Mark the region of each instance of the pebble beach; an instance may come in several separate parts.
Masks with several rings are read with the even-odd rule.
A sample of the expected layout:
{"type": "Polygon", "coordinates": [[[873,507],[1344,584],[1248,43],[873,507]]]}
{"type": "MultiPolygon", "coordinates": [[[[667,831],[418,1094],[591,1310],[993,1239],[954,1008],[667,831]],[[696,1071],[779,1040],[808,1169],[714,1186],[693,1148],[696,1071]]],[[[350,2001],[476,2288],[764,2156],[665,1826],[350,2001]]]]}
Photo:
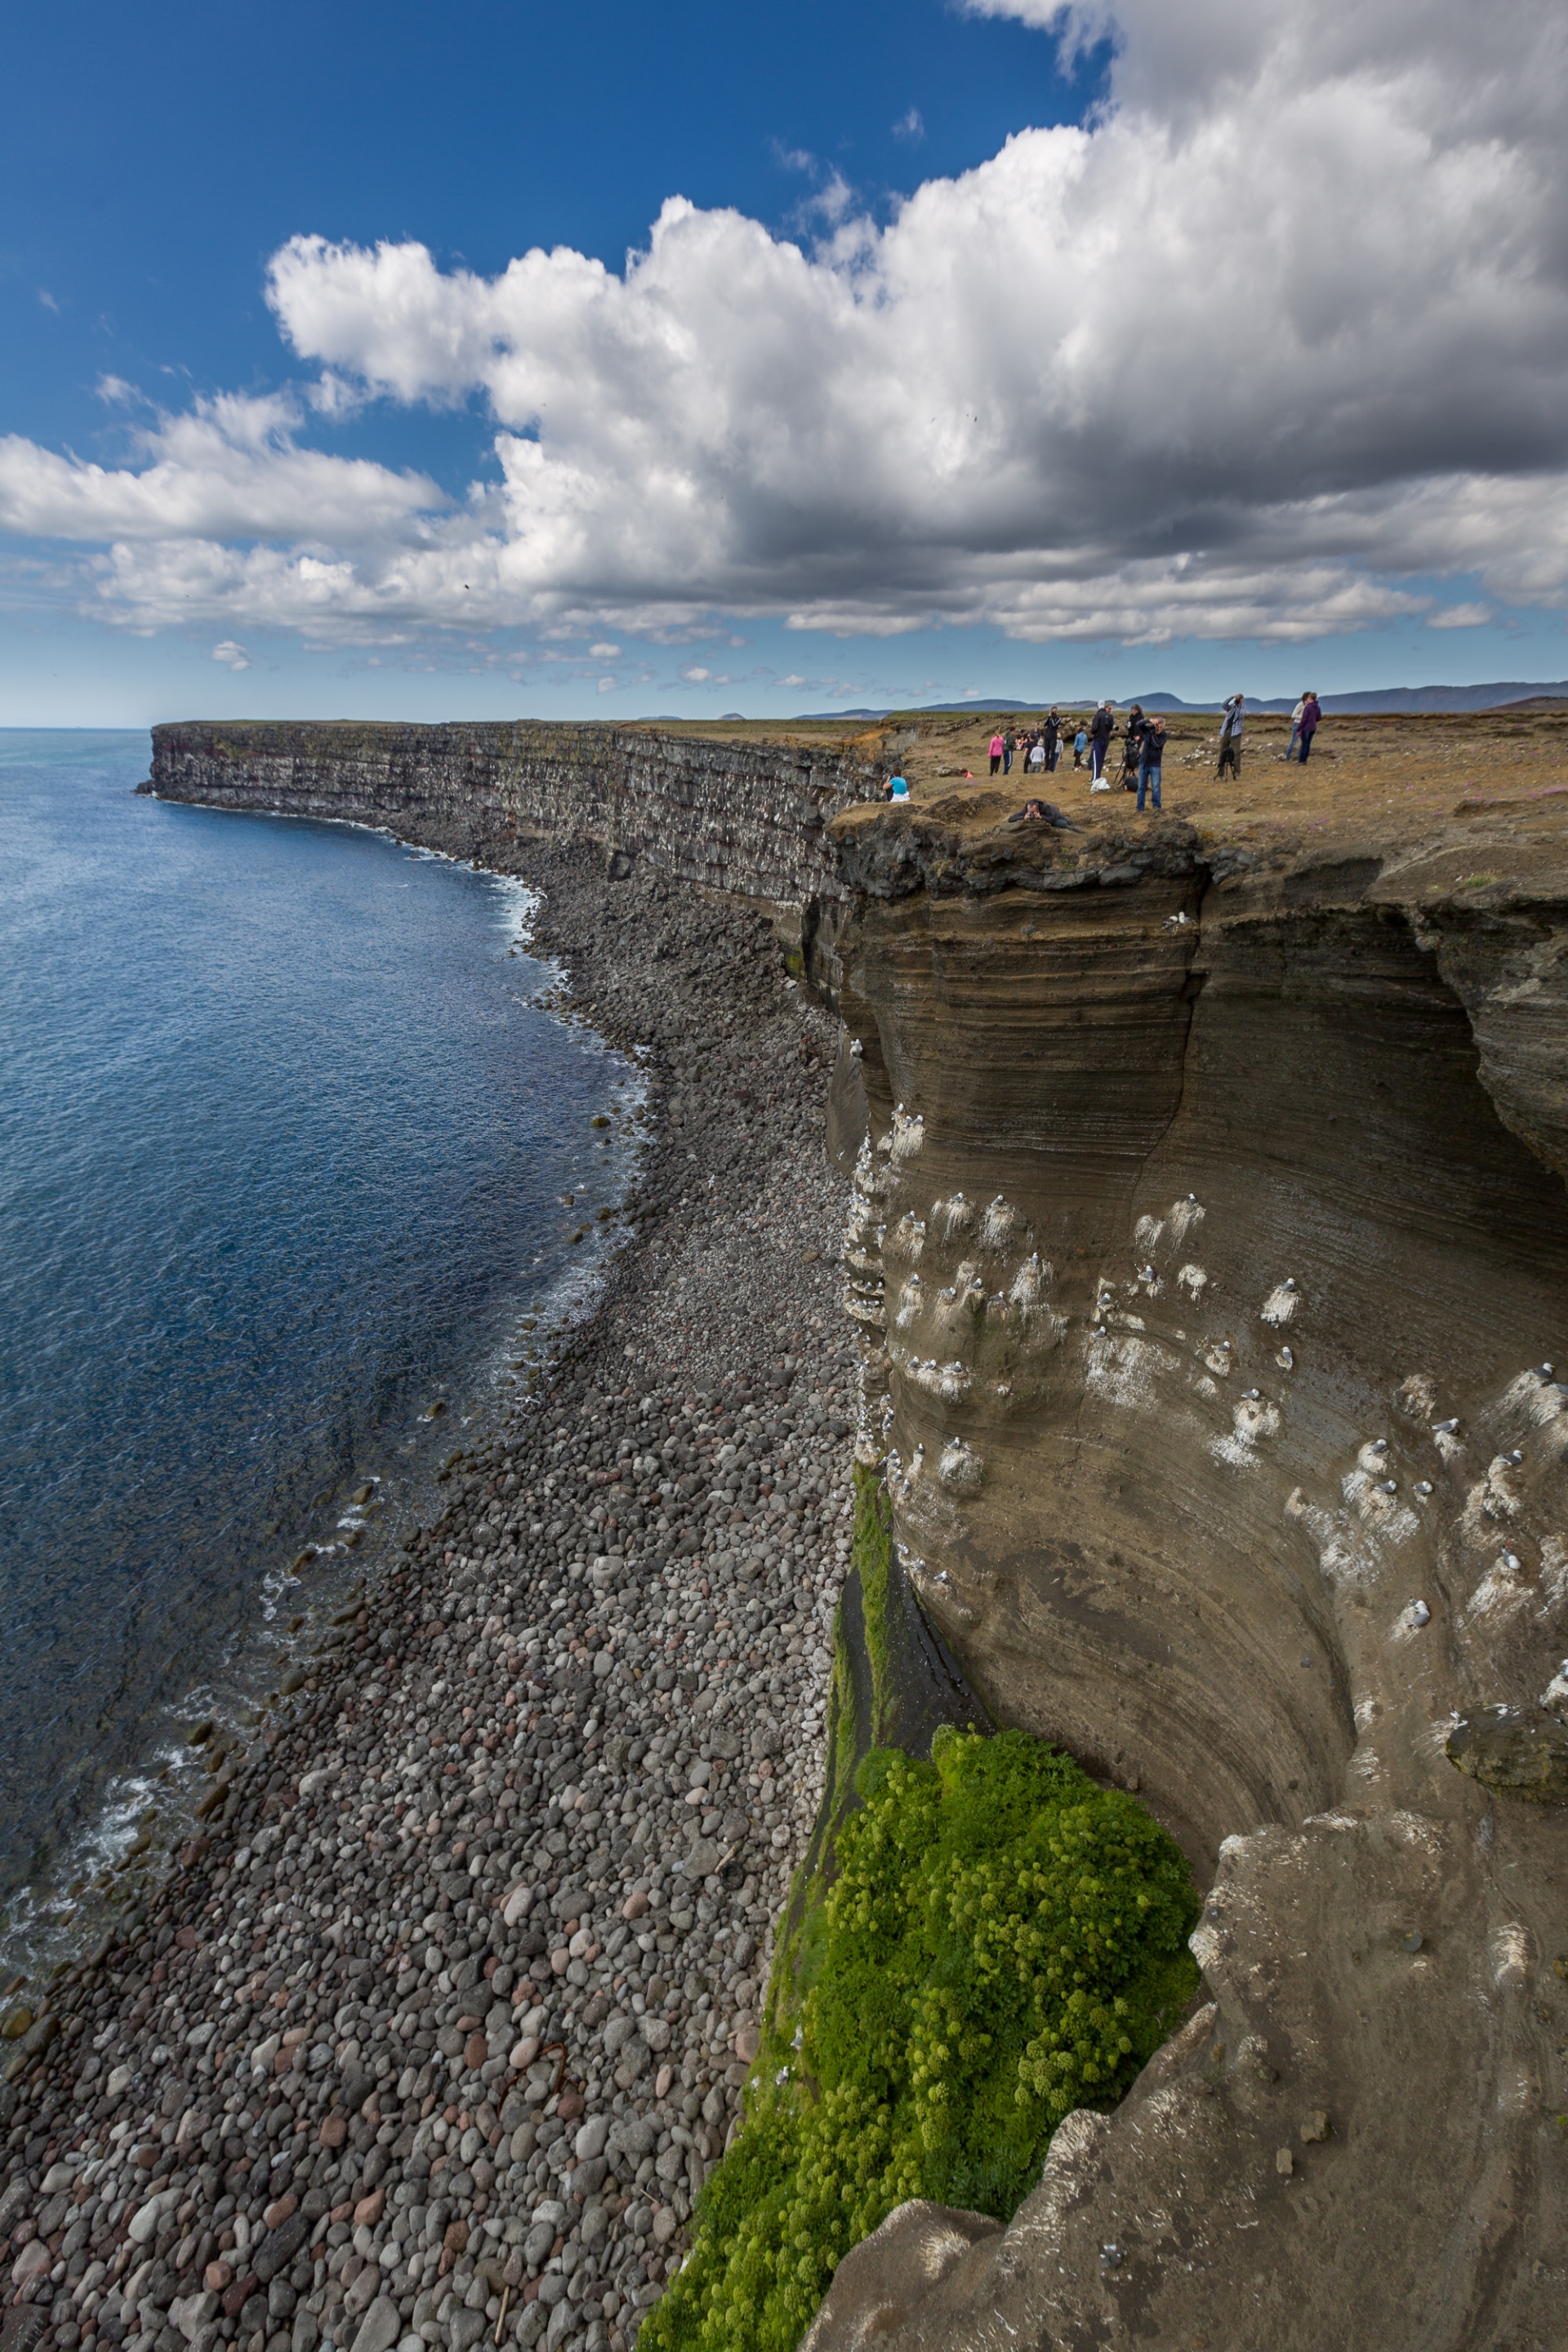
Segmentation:
{"type": "Polygon", "coordinates": [[[558,958],[574,1013],[644,1058],[654,1128],[623,1247],[595,1302],[506,1422],[467,1444],[443,1475],[430,1519],[339,1624],[317,1629],[249,1749],[219,1753],[193,1832],[122,1929],[53,1980],[6,2003],[0,2218],[5,2298],[0,2352],[109,2344],[136,2352],[474,2350],[480,2343],[624,2352],[684,2257],[695,2195],[736,2128],[779,1916],[818,1801],[834,1609],[849,1553],[855,1352],[837,1303],[847,1188],[826,1162],[822,1123],[835,1025],[788,978],[770,929],[755,909],[642,876],[606,882],[602,860],[539,849],[516,862],[544,899],[532,950],[558,958]]]}

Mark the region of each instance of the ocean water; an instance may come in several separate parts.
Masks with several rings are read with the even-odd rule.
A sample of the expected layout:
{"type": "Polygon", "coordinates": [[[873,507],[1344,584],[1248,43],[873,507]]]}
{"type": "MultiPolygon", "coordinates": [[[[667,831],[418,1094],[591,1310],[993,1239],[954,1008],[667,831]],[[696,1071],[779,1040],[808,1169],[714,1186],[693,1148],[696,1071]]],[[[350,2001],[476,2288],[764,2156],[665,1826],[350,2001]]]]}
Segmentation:
{"type": "Polygon", "coordinates": [[[268,1640],[430,1506],[429,1473],[510,1379],[519,1315],[570,1316],[615,1228],[593,1217],[625,1191],[641,1087],[633,1066],[536,1002],[553,976],[523,951],[529,894],[360,829],[167,806],[131,792],[148,767],[144,735],[0,733],[0,1919],[9,1954],[45,1929],[37,1891],[81,1885],[133,1831],[195,1706],[237,1705],[266,1680],[268,1640]],[[291,1567],[304,1545],[342,1545],[363,1518],[360,1547],[291,1567]],[[371,1476],[379,1480],[368,1513],[350,1499],[371,1476]]]}

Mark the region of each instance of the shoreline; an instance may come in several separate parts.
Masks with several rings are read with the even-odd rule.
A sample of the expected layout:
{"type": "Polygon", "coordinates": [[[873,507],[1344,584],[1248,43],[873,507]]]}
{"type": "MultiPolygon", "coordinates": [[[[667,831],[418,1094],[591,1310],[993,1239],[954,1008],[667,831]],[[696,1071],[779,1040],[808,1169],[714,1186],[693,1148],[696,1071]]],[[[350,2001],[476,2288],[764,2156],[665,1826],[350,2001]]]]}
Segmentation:
{"type": "Polygon", "coordinates": [[[531,1397],[449,1470],[447,1512],[390,1570],[243,1764],[215,1773],[207,1816],[138,1928],[71,1969],[9,2050],[3,2242],[13,2343],[131,2343],[137,2352],[452,2347],[491,2340],[618,2352],[680,2258],[693,2194],[734,2124],[789,1871],[816,1812],[832,1607],[847,1558],[854,1355],[833,1294],[843,1195],[821,1138],[835,1024],[786,980],[766,916],[649,877],[607,882],[600,861],[534,847],[480,866],[530,881],[544,900],[528,952],[565,966],[572,1010],[611,1045],[646,1045],[653,1135],[592,1316],[561,1338],[531,1397]]]}
{"type": "Polygon", "coordinates": [[[594,1032],[563,989],[560,959],[531,946],[541,895],[524,877],[353,819],[319,821],[374,835],[411,858],[455,866],[484,879],[496,901],[500,973],[528,972],[524,995],[507,979],[511,996],[605,1064],[596,1109],[610,1114],[604,1150],[596,1146],[582,1248],[555,1244],[557,1263],[543,1282],[520,1257],[483,1335],[443,1368],[411,1377],[392,1412],[356,1430],[352,1455],[327,1470],[327,1490],[290,1520],[291,1532],[269,1545],[251,1529],[252,1590],[219,1597],[206,1654],[184,1662],[188,1680],[151,1690],[133,1710],[132,1740],[106,1768],[88,1803],[40,1826],[30,1867],[0,1897],[0,1990],[38,1981],[93,1947],[142,1893],[142,1879],[194,1833],[193,1806],[203,1792],[202,1757],[190,1735],[209,1727],[212,1751],[247,1747],[338,1612],[385,1570],[419,1518],[429,1518],[443,1456],[505,1416],[554,1342],[590,1318],[626,1234],[624,1211],[639,1186],[647,1141],[645,1071],[594,1032]]]}

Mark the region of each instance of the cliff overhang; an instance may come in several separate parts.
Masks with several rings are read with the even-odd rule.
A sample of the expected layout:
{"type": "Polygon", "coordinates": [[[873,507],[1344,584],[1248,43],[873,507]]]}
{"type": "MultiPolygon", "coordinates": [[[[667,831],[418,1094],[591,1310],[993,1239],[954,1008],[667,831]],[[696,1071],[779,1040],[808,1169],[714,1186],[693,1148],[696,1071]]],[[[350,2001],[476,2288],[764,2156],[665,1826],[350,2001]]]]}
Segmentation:
{"type": "Polygon", "coordinates": [[[1142,1798],[1182,1841],[1207,1893],[1194,1944],[1205,2004],[1111,2117],[1075,2115],[1058,2133],[1039,2187],[999,2235],[936,2208],[900,2214],[843,2264],[809,2343],[833,2352],[874,2330],[890,2352],[984,2344],[1184,2343],[1317,2347],[1331,2334],[1364,2345],[1547,2345],[1568,2252],[1562,2158],[1568,1912],[1554,1778],[1568,1644],[1568,1371],[1567,1013],[1568,857],[1555,826],[1484,820],[1509,856],[1479,872],[1475,823],[1286,827],[1260,839],[1176,819],[1009,824],[1017,802],[984,791],[839,816],[831,827],[854,905],[840,940],[846,1044],[835,1086],[833,1134],[857,1187],[845,1301],[863,1337],[862,1457],[884,1465],[902,1574],[996,1720],[1027,1727],[1142,1798]]]}

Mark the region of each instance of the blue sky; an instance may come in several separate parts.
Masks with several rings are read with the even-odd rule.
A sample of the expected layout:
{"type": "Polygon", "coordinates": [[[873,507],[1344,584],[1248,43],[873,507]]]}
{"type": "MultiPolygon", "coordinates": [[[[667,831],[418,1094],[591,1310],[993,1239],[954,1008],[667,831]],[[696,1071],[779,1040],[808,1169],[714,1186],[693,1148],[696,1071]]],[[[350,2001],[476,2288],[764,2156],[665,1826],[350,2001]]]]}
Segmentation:
{"type": "Polygon", "coordinates": [[[14,111],[0,162],[0,721],[105,725],[206,714],[756,713],[994,693],[1215,692],[1563,675],[1564,295],[1550,224],[1561,215],[1561,50],[1538,54],[1540,14],[1502,5],[1479,38],[1462,5],[1426,10],[1423,95],[1397,6],[1132,0],[1064,47],[1047,0],[734,10],[673,6],[57,7],[14,20],[7,41],[14,111]]]}

